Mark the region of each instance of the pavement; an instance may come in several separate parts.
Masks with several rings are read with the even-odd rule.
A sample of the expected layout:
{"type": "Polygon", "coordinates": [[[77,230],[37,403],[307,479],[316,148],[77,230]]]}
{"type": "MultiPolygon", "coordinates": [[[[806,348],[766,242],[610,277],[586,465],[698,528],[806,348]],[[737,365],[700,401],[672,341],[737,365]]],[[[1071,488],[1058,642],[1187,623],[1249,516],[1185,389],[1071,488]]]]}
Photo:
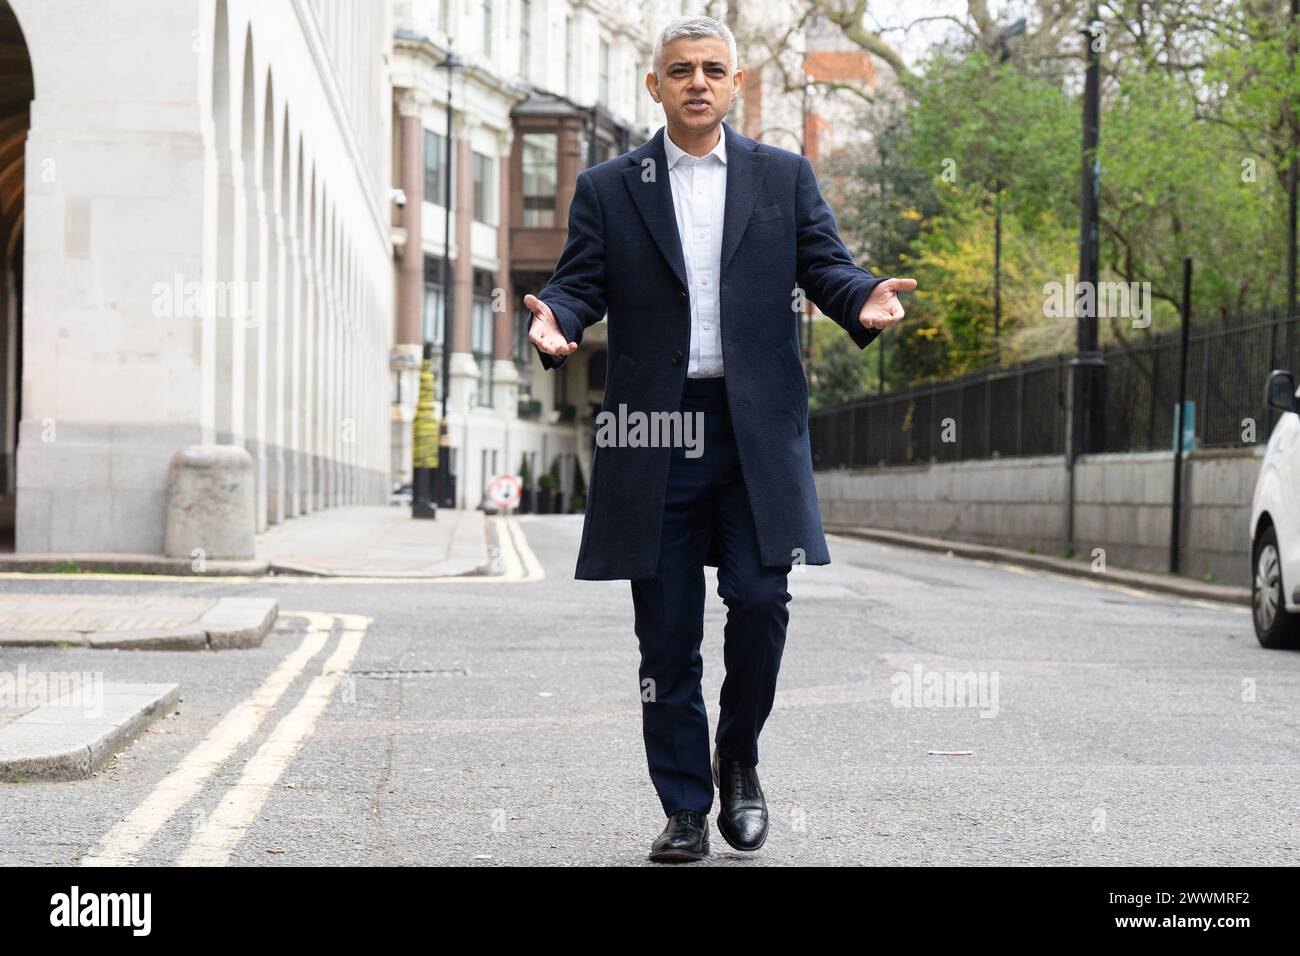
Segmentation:
{"type": "Polygon", "coordinates": [[[211,598],[164,595],[91,595],[72,593],[0,593],[0,647],[80,645],[100,649],[214,650],[257,646],[274,623],[277,611],[276,602],[270,599],[229,597],[211,598]]]}
{"type": "Polygon", "coordinates": [[[476,510],[439,509],[436,519],[411,519],[409,506],[361,505],[331,507],[295,517],[256,535],[253,559],[209,559],[199,562],[190,557],[170,557],[160,554],[97,552],[75,553],[0,553],[0,573],[115,573],[245,577],[271,573],[436,577],[483,573],[490,560],[485,545],[485,514],[476,510]]]}
{"type": "Polygon", "coordinates": [[[256,536],[256,553],[272,572],[319,575],[434,578],[486,573],[489,562],[485,514],[477,510],[439,509],[435,519],[413,519],[408,507],[374,505],[331,508],[296,517],[256,536]]]}
{"type": "Polygon", "coordinates": [[[7,706],[0,707],[0,782],[58,781],[87,778],[146,729],[153,721],[179,704],[179,687],[175,684],[125,683],[78,679],[84,675],[61,675],[56,679],[57,695],[47,700],[43,688],[50,675],[25,675],[20,688],[11,686],[3,696],[7,706]]]}
{"type": "MultiPolygon", "coordinates": [[[[24,674],[25,667],[14,671],[0,668],[0,781],[77,779],[89,775],[179,701],[179,686],[173,683],[135,682],[105,682],[100,668],[71,672],[60,669],[24,674]]],[[[0,648],[43,648],[64,651],[76,647],[97,651],[195,651],[258,647],[277,619],[278,604],[274,599],[255,597],[197,597],[139,594],[127,595],[46,592],[0,594],[0,648]]]]}

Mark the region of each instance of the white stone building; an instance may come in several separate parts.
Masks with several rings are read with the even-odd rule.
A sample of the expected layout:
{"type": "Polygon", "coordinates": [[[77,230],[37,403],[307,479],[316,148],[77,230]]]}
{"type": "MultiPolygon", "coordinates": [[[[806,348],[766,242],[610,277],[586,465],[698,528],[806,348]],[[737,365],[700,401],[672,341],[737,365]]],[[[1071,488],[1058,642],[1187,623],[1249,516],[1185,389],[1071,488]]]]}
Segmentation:
{"type": "Polygon", "coordinates": [[[0,250],[4,254],[0,301],[6,518],[16,552],[162,552],[168,464],[177,449],[198,443],[244,446],[255,465],[256,528],[329,505],[386,501],[390,480],[388,352],[393,333],[388,59],[394,35],[388,3],[371,0],[0,0],[0,250]]]}

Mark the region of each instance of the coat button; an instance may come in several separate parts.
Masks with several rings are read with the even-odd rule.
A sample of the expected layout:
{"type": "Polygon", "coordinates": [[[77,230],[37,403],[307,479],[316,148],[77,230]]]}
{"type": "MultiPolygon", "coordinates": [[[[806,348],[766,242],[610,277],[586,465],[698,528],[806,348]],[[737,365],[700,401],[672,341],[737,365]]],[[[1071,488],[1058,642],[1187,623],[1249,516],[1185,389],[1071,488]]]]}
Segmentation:
{"type": "Polygon", "coordinates": [[[686,301],[688,297],[688,295],[685,289],[679,289],[679,300],[686,301]]]}
{"type": "Polygon", "coordinates": [[[675,351],[672,357],[672,363],[674,366],[678,366],[682,363],[683,355],[681,351],[675,351]]]}

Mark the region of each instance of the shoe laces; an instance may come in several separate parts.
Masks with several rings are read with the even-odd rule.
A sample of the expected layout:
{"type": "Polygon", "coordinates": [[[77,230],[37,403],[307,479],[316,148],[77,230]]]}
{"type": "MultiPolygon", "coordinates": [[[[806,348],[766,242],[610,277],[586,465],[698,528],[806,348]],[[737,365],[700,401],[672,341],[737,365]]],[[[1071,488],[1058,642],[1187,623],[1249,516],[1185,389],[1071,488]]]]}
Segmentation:
{"type": "Polygon", "coordinates": [[[676,812],[674,816],[679,824],[696,826],[697,828],[702,826],[703,815],[695,811],[687,809],[683,809],[676,812]]]}
{"type": "Polygon", "coordinates": [[[739,799],[756,799],[758,795],[757,780],[752,768],[746,766],[735,760],[726,760],[730,772],[732,793],[739,799]]]}

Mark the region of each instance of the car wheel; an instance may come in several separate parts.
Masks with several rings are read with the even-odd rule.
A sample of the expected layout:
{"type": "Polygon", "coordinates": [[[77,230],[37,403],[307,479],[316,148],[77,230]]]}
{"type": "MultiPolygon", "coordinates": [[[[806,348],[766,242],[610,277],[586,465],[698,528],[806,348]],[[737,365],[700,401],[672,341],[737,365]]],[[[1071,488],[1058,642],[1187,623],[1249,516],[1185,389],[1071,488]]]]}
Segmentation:
{"type": "Polygon", "coordinates": [[[1253,620],[1257,638],[1263,647],[1271,649],[1300,649],[1300,615],[1289,613],[1285,607],[1285,596],[1277,538],[1274,528],[1268,527],[1258,537],[1254,551],[1252,595],[1253,620]]]}

